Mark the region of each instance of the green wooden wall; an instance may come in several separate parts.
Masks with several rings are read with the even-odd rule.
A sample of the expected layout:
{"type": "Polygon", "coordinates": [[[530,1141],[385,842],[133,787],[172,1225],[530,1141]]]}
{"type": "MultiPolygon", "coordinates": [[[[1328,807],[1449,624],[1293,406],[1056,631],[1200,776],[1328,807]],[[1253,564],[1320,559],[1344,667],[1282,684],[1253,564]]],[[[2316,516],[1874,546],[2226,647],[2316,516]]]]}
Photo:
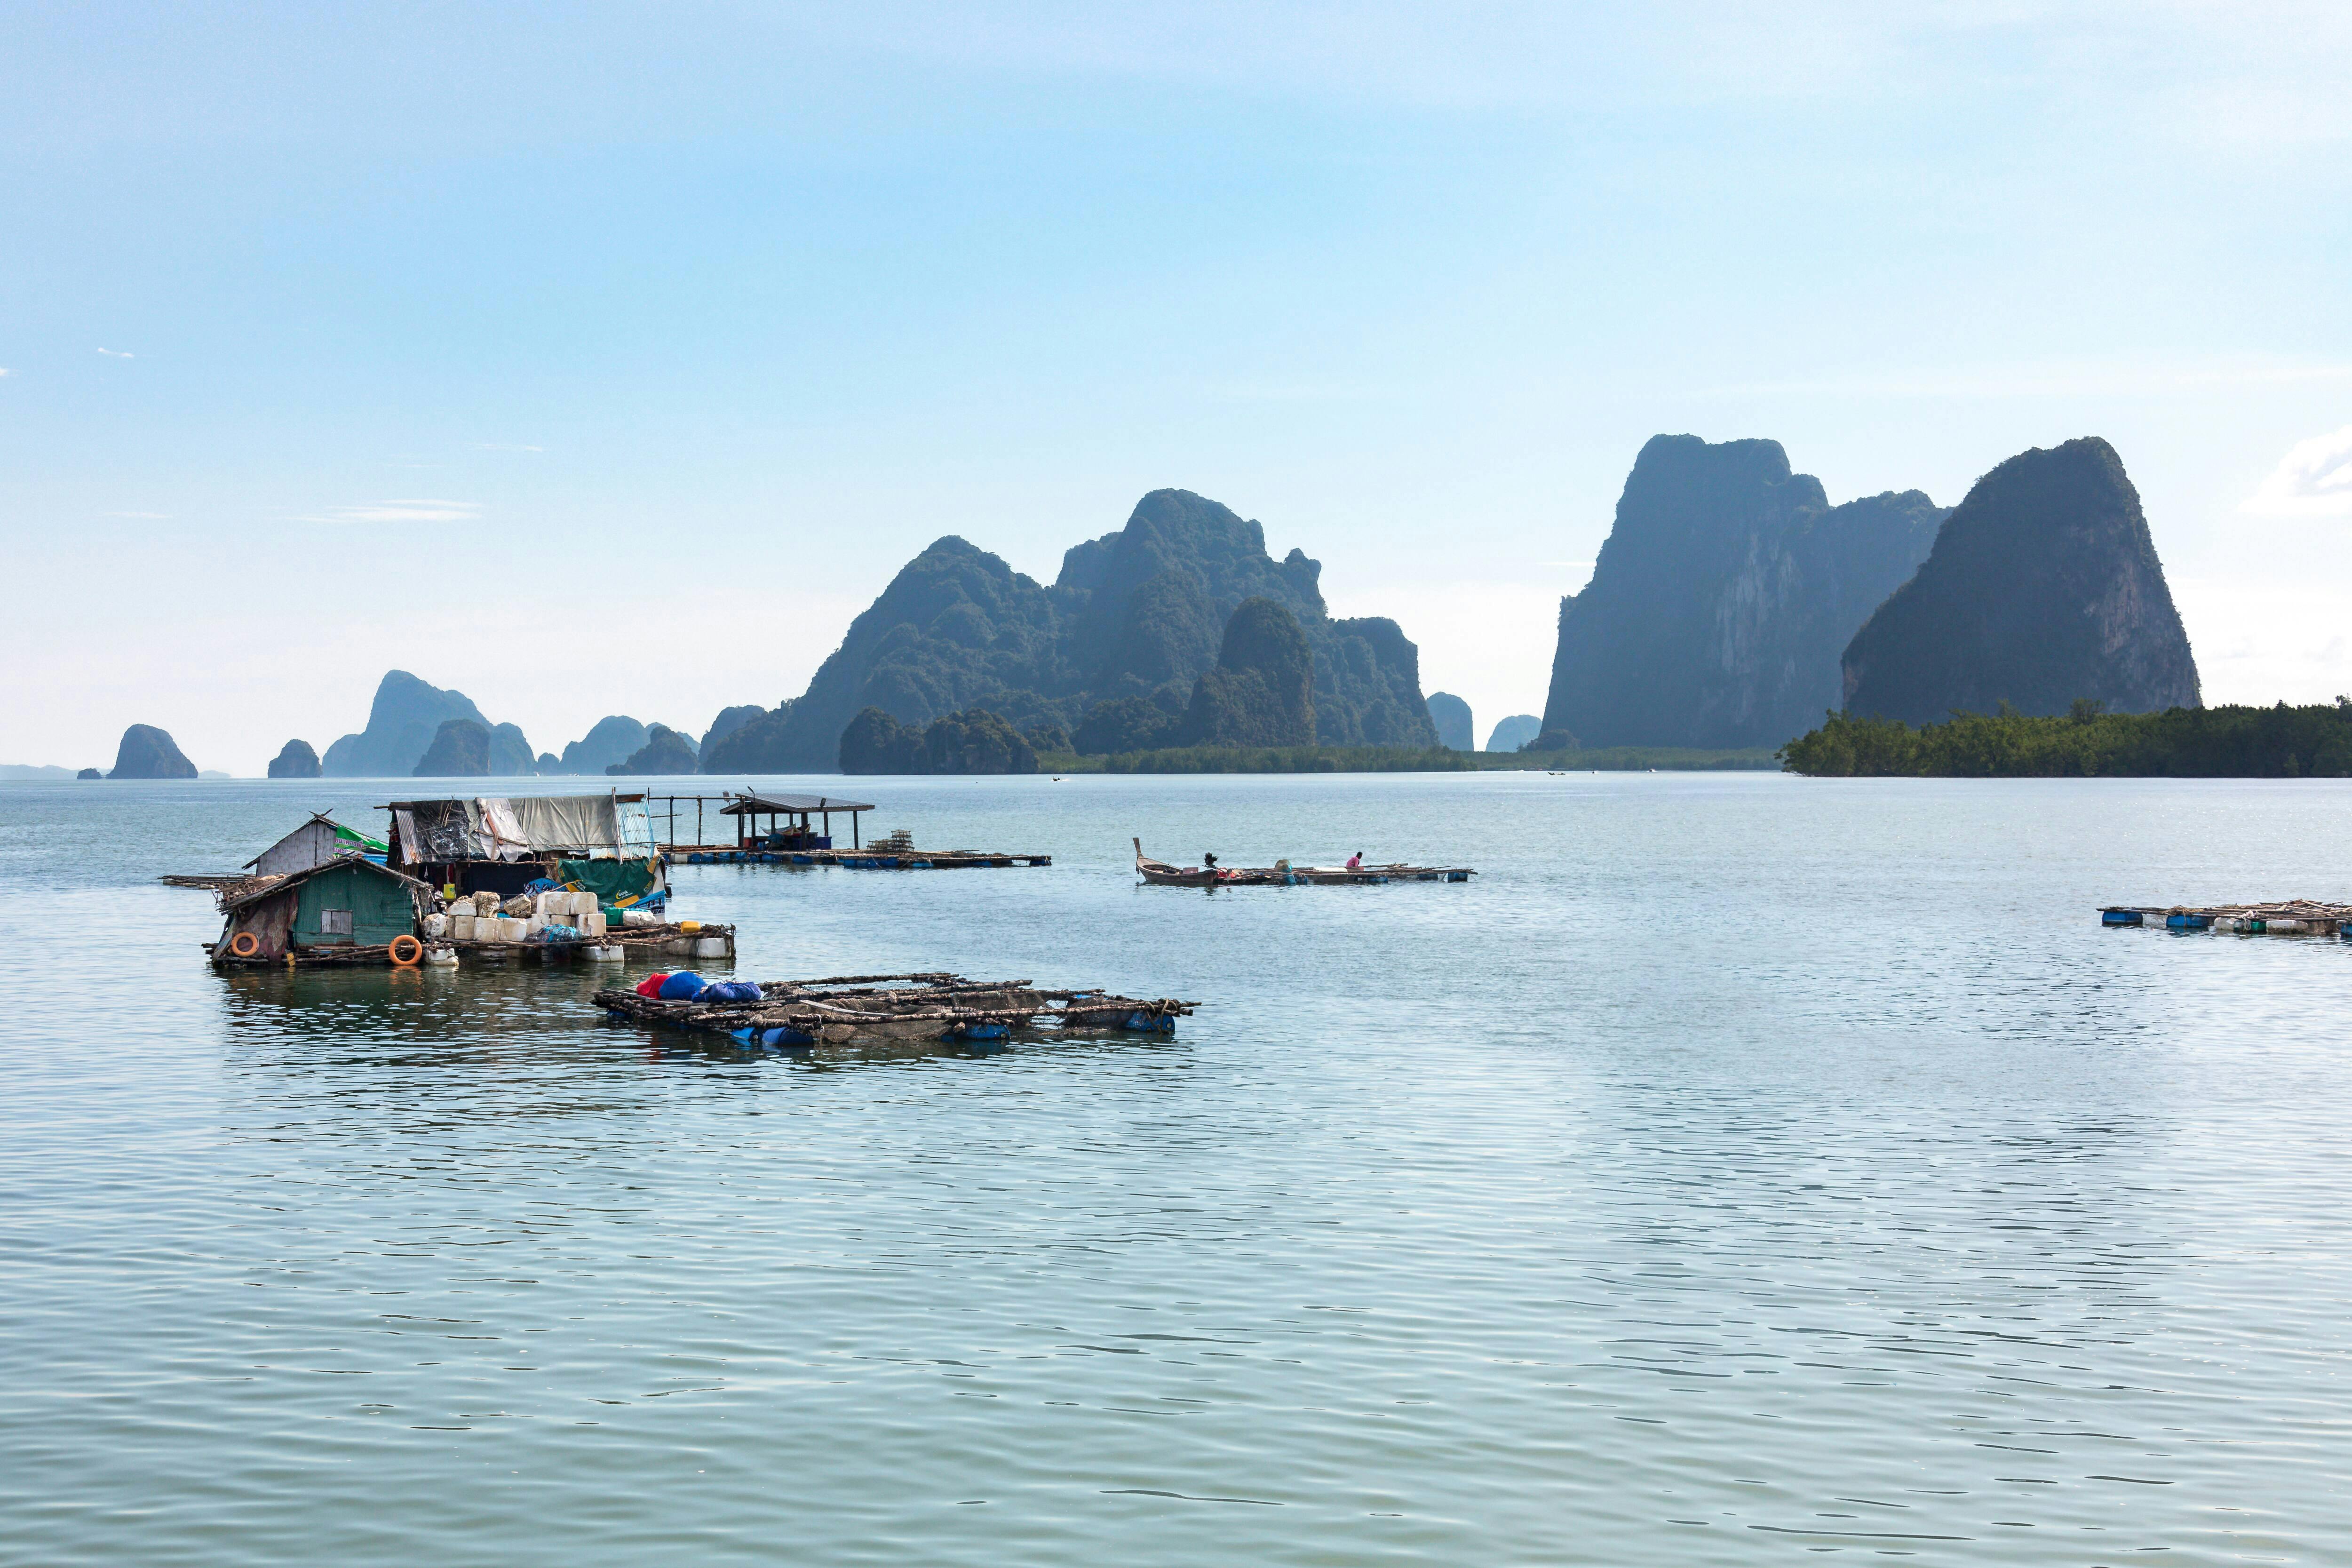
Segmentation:
{"type": "Polygon", "coordinates": [[[409,892],[403,885],[373,871],[347,868],[321,873],[299,888],[299,902],[292,935],[296,946],[356,944],[363,947],[386,944],[398,935],[415,933],[415,917],[409,892]],[[352,916],[351,934],[325,931],[323,915],[330,910],[349,910],[352,916]]]}

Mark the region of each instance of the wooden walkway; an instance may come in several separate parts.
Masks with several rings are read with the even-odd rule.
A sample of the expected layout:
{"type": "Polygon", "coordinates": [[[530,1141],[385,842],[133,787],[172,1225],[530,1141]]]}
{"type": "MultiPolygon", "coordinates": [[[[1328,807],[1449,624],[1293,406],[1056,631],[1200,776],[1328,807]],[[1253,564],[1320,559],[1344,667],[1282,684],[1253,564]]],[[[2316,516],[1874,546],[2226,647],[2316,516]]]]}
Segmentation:
{"type": "Polygon", "coordinates": [[[688,864],[768,864],[809,867],[829,866],[846,868],[905,870],[1033,867],[1051,867],[1052,858],[1049,855],[956,850],[876,849],[755,849],[725,845],[681,846],[667,848],[673,861],[688,864]]]}

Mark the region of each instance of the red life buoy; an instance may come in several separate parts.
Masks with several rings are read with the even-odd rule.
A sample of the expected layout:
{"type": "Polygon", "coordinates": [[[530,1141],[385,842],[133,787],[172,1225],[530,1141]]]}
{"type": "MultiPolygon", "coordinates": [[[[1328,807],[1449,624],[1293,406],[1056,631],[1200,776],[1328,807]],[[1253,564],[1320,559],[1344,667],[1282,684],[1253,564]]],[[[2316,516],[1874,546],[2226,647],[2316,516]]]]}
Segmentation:
{"type": "Polygon", "coordinates": [[[423,952],[422,943],[415,936],[404,933],[392,940],[389,950],[391,960],[395,966],[408,967],[416,965],[423,952]]]}
{"type": "Polygon", "coordinates": [[[251,931],[239,931],[231,941],[230,947],[233,954],[241,958],[250,958],[258,952],[260,945],[257,937],[251,931]]]}

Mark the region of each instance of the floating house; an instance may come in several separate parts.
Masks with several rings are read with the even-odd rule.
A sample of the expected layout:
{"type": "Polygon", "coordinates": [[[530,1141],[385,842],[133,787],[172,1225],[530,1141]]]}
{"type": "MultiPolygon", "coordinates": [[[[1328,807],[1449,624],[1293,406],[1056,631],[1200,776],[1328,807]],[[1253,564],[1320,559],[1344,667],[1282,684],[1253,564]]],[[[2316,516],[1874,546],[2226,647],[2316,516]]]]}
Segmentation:
{"type": "Polygon", "coordinates": [[[396,938],[415,938],[422,918],[432,910],[433,894],[427,884],[360,855],[341,856],[288,874],[261,876],[222,892],[219,901],[226,921],[213,955],[251,962],[306,957],[341,962],[390,961],[383,956],[396,938]]]}
{"type": "Polygon", "coordinates": [[[245,865],[251,875],[275,877],[308,869],[345,856],[362,856],[383,863],[389,856],[389,846],[337,822],[323,814],[313,813],[311,818],[245,865]]]}

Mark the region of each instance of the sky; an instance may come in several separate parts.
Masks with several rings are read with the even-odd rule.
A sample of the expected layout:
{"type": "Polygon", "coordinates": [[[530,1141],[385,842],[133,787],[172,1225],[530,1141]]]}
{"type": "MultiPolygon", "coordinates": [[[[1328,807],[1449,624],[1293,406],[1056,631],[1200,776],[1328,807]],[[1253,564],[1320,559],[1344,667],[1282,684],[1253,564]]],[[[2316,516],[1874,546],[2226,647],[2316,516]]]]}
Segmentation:
{"type": "Polygon", "coordinates": [[[1042,580],[1160,486],[1212,496],[1318,559],[1334,614],[1392,616],[1420,646],[1424,689],[1465,696],[1479,727],[1543,706],[1559,596],[1582,585],[1639,446],[1655,432],[1778,439],[1833,500],[1916,487],[1948,506],[2004,457],[2086,434],[2112,441],[2138,488],[2211,701],[2326,700],[2352,683],[2352,7],[2338,4],[1249,5],[45,5],[0,8],[0,537],[14,589],[0,762],[108,766],[127,723],[162,724],[201,767],[256,774],[289,736],[324,746],[361,725],[382,672],[405,668],[555,751],[615,711],[698,732],[722,706],[792,697],[900,565],[936,536],[958,533],[1042,580]]]}

